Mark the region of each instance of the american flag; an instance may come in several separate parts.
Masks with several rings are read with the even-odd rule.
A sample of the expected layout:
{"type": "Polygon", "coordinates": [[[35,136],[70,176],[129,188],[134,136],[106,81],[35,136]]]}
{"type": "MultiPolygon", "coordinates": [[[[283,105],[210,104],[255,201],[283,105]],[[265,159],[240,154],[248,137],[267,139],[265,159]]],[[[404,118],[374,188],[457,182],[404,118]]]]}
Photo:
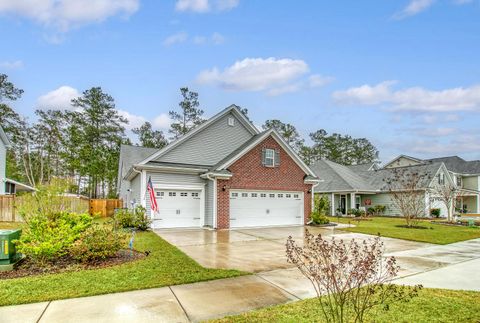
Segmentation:
{"type": "Polygon", "coordinates": [[[149,193],[150,200],[151,206],[151,210],[154,212],[158,212],[158,205],[155,196],[155,194],[151,179],[151,177],[150,176],[147,185],[147,189],[149,193]]]}

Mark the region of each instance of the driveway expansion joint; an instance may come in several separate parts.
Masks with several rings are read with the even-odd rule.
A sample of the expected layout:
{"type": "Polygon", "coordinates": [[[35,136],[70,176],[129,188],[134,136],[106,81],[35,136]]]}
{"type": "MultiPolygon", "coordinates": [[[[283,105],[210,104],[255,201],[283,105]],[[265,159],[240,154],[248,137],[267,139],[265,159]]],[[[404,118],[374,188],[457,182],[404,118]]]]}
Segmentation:
{"type": "Polygon", "coordinates": [[[294,297],[298,300],[301,300],[301,298],[278,285],[263,277],[258,274],[261,274],[263,272],[258,273],[257,275],[257,273],[253,275],[263,280],[274,287],[294,297]]]}
{"type": "Polygon", "coordinates": [[[189,322],[193,322],[192,321],[189,316],[187,312],[179,299],[171,287],[172,286],[168,286],[168,287],[178,303],[184,313],[186,317],[189,322]]]}
{"type": "Polygon", "coordinates": [[[35,322],[38,323],[39,323],[44,315],[46,311],[52,302],[53,301],[49,301],[40,315],[37,321],[35,322]]]}

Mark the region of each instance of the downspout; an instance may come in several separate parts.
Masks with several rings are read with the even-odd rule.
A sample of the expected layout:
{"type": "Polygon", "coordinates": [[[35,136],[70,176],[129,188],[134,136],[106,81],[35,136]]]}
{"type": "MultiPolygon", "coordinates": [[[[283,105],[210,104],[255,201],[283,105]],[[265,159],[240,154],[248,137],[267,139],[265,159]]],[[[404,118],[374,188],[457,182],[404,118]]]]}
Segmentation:
{"type": "MultiPolygon", "coordinates": [[[[134,167],[132,167],[132,171],[140,175],[141,177],[142,172],[138,170],[134,167]]],[[[132,195],[131,187],[130,186],[129,193],[129,201],[130,203],[130,199],[132,195]]],[[[142,188],[140,188],[140,197],[142,200],[141,192],[142,194],[142,188]]],[[[131,185],[131,180],[130,183],[131,185]]],[[[128,204],[127,207],[128,209],[128,204]]],[[[141,183],[141,180],[140,181],[141,183]]]]}
{"type": "Polygon", "coordinates": [[[213,187],[213,206],[212,204],[213,228],[216,229],[217,229],[217,180],[216,178],[212,178],[211,179],[210,174],[207,173],[206,176],[207,179],[212,181],[214,186],[213,187]]]}
{"type": "MultiPolygon", "coordinates": [[[[317,184],[312,184],[311,192],[312,190],[311,197],[312,195],[311,200],[311,212],[315,211],[314,210],[314,204],[315,192],[315,188],[321,183],[319,182],[315,183],[317,184]]],[[[313,221],[310,219],[307,224],[309,224],[313,221]]]]}

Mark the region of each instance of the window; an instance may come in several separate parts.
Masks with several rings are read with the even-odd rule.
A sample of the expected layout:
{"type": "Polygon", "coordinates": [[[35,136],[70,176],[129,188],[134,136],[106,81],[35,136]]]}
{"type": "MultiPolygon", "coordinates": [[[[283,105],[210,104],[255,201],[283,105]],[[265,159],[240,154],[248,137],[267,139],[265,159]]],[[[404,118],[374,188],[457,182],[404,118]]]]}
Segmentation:
{"type": "Polygon", "coordinates": [[[360,196],[356,196],[355,199],[356,199],[355,206],[356,209],[359,209],[361,205],[361,198],[360,196]]]}
{"type": "Polygon", "coordinates": [[[191,193],[191,196],[195,198],[196,198],[200,195],[199,194],[198,192],[195,192],[191,193]]]}
{"type": "Polygon", "coordinates": [[[264,166],[270,167],[274,167],[275,165],[275,150],[273,149],[264,149],[264,158],[263,162],[264,166]]]}
{"type": "Polygon", "coordinates": [[[255,197],[256,198],[258,194],[256,193],[251,193],[251,197],[255,197]]]}
{"type": "Polygon", "coordinates": [[[189,196],[188,195],[188,193],[186,192],[182,192],[181,191],[180,196],[185,197],[189,196]]]}
{"type": "Polygon", "coordinates": [[[242,193],[242,195],[240,196],[244,197],[248,197],[248,193],[242,193]]]}
{"type": "Polygon", "coordinates": [[[459,187],[463,186],[462,185],[462,177],[459,175],[457,175],[456,178],[456,185],[459,187]]]}
{"type": "Polygon", "coordinates": [[[278,194],[278,196],[277,194],[278,198],[283,198],[283,194],[278,194]]]}
{"type": "Polygon", "coordinates": [[[235,119],[233,117],[229,117],[228,120],[228,125],[230,126],[234,126],[235,124],[235,119]]]}
{"type": "Polygon", "coordinates": [[[231,196],[234,197],[238,197],[238,193],[233,192],[232,194],[231,192],[231,196]]]}
{"type": "Polygon", "coordinates": [[[261,195],[260,196],[264,198],[266,197],[266,194],[265,193],[261,193],[261,195]]]}
{"type": "Polygon", "coordinates": [[[287,198],[291,198],[291,194],[286,194],[285,197],[287,198]]]}
{"type": "Polygon", "coordinates": [[[164,192],[161,192],[157,191],[156,194],[157,197],[163,197],[164,196],[164,192]]]}
{"type": "Polygon", "coordinates": [[[294,194],[294,198],[299,198],[299,195],[298,194],[294,194]]]}
{"type": "Polygon", "coordinates": [[[440,173],[438,176],[438,182],[440,185],[444,185],[445,183],[445,177],[444,173],[440,173]]]}
{"type": "Polygon", "coordinates": [[[176,196],[176,192],[169,192],[169,196],[171,197],[175,197],[176,196]]]}
{"type": "Polygon", "coordinates": [[[270,198],[274,198],[275,196],[275,194],[269,194],[269,196],[270,198]]]}

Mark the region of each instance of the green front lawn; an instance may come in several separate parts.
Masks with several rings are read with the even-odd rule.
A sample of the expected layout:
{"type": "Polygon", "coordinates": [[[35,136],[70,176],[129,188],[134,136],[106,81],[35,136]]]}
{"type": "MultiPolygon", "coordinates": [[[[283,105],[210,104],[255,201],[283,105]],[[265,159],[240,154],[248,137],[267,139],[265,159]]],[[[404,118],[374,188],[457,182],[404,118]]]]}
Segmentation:
{"type": "Polygon", "coordinates": [[[437,244],[445,244],[477,238],[480,238],[480,228],[476,227],[450,226],[432,223],[427,220],[420,221],[418,225],[425,229],[400,227],[406,223],[403,218],[374,217],[369,220],[363,220],[357,221],[353,218],[346,218],[328,217],[331,222],[351,223],[356,227],[340,229],[346,231],[376,235],[380,234],[381,236],[437,244]]]}
{"type": "MultiPolygon", "coordinates": [[[[437,289],[425,289],[419,292],[419,296],[407,303],[398,303],[391,305],[389,311],[385,311],[379,307],[373,309],[368,316],[367,321],[374,322],[480,322],[480,292],[457,291],[437,289]]],[[[238,322],[322,322],[322,314],[316,299],[308,299],[302,301],[276,306],[266,308],[235,316],[228,317],[213,321],[218,323],[223,322],[227,323],[238,322]]]]}
{"type": "MultiPolygon", "coordinates": [[[[228,270],[208,269],[201,266],[178,249],[168,243],[152,232],[141,232],[136,235],[135,249],[141,251],[150,250],[151,254],[144,259],[134,262],[112,267],[100,269],[86,270],[13,279],[0,280],[0,306],[53,300],[102,294],[150,288],[189,283],[238,276],[246,273],[234,270],[228,270]]],[[[5,225],[1,224],[0,228],[5,225]]]]}

